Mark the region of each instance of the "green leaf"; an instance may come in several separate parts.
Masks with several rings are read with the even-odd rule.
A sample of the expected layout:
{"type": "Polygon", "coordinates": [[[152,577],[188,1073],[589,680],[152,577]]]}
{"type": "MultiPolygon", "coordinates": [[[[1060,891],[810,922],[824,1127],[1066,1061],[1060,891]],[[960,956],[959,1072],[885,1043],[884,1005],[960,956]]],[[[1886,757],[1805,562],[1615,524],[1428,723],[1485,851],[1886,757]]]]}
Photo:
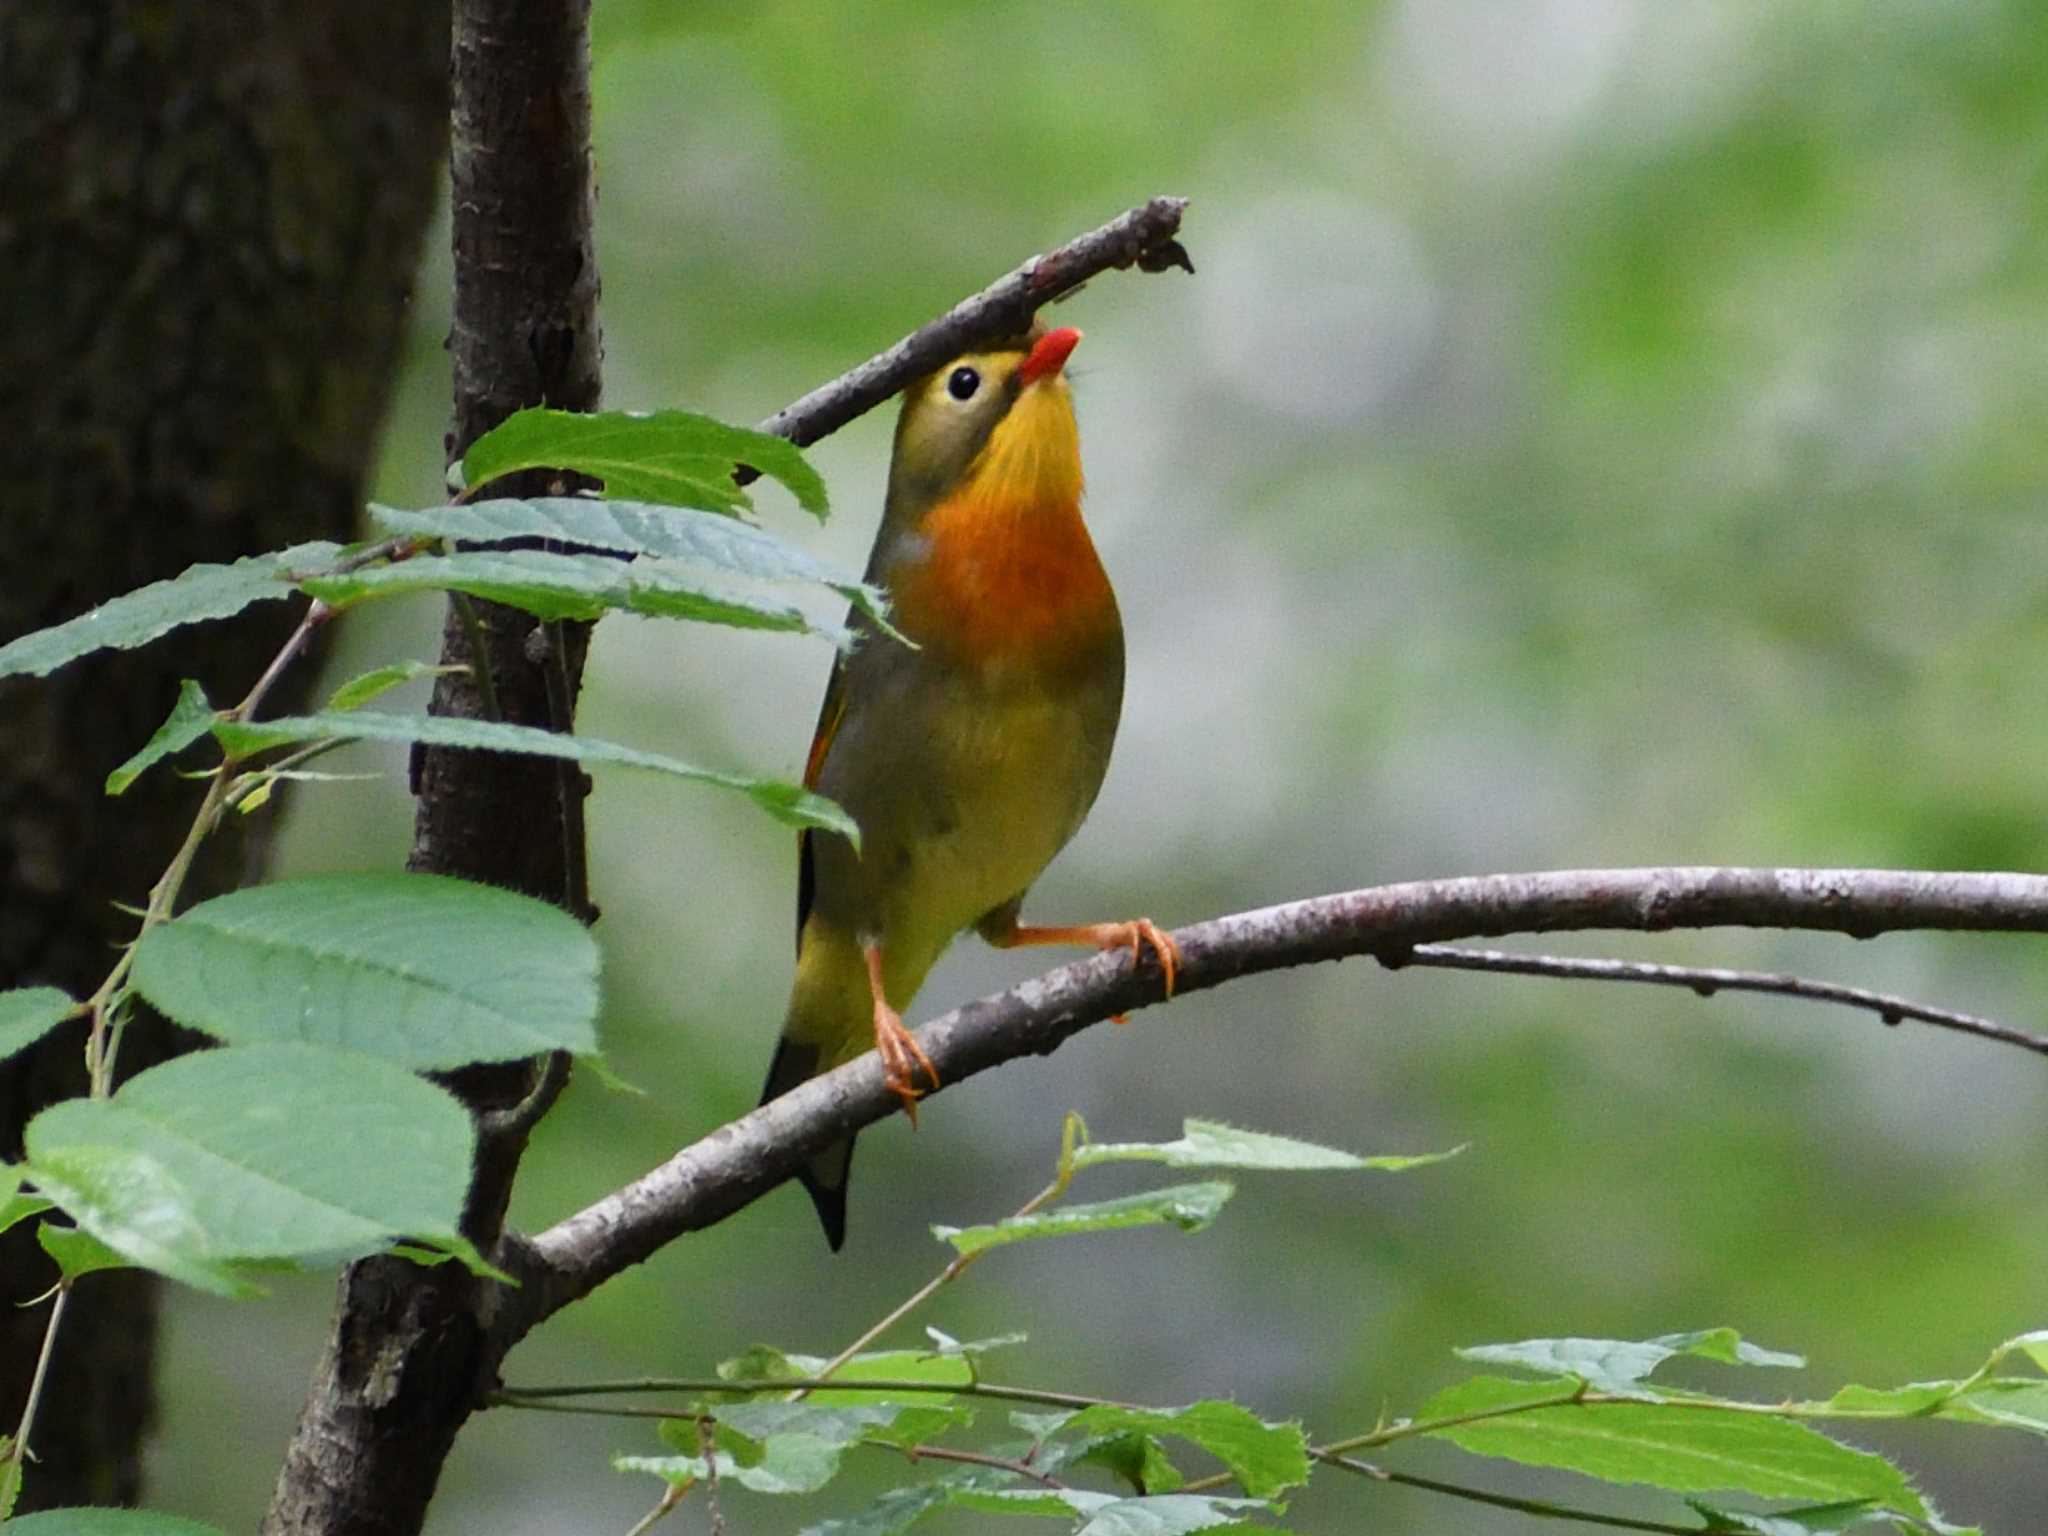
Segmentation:
{"type": "Polygon", "coordinates": [[[177,576],[117,597],[63,624],[26,635],[0,648],[0,676],[19,674],[45,675],[68,662],[98,650],[136,648],[184,624],[231,616],[255,602],[293,597],[299,575],[332,564],[343,552],[339,545],[313,541],[274,553],[248,557],[230,565],[196,564],[177,576]]]}
{"type": "MultiPolygon", "coordinates": [[[[1536,1407],[1428,1431],[1469,1451],[1532,1465],[1563,1468],[1617,1483],[1642,1483],[1681,1493],[1736,1489],[1762,1497],[1827,1502],[1866,1499],[1911,1517],[1926,1517],[1926,1506],[1901,1473],[1883,1458],[1842,1445],[1802,1424],[1764,1414],[1717,1406],[1629,1401],[1536,1407]]],[[[1542,1383],[1481,1377],[1454,1386],[1432,1400],[1417,1418],[1424,1422],[1500,1411],[1530,1402],[1534,1393],[1572,1391],[1571,1381],[1542,1383]]]]}
{"type": "Polygon", "coordinates": [[[720,1482],[732,1482],[755,1492],[769,1494],[801,1494],[819,1491],[836,1475],[844,1448],[798,1434],[775,1437],[764,1445],[760,1460],[746,1464],[724,1450],[714,1451],[710,1459],[697,1454],[665,1457],[614,1456],[613,1468],[623,1472],[646,1472],[661,1478],[672,1486],[704,1480],[715,1465],[720,1482]]]}
{"type": "Polygon", "coordinates": [[[447,555],[419,555],[405,561],[319,576],[301,584],[305,591],[339,608],[368,598],[416,592],[449,590],[516,607],[545,620],[591,620],[615,610],[781,632],[814,632],[844,646],[850,637],[842,627],[812,622],[801,610],[718,583],[671,562],[625,562],[602,555],[560,553],[541,550],[466,550],[447,555]]]}
{"type": "Polygon", "coordinates": [[[565,469],[603,481],[608,498],[652,501],[728,513],[751,507],[751,500],[733,477],[743,464],[783,484],[805,509],[822,520],[828,508],[824,484],[792,442],[684,411],[576,413],[530,407],[516,413],[471,446],[462,463],[464,483],[470,489],[526,469],[565,469]]]}
{"type": "MultiPolygon", "coordinates": [[[[39,1189],[57,1202],[73,1220],[137,1264],[194,1287],[234,1299],[262,1294],[234,1265],[208,1256],[209,1237],[195,1214],[200,1196],[156,1159],[116,1147],[44,1145],[27,1170],[39,1189]]],[[[46,1117],[78,1106],[95,1115],[110,1107],[90,1100],[70,1100],[45,1110],[30,1129],[46,1117]]]]}
{"type": "Polygon", "coordinates": [[[327,701],[326,709],[331,712],[344,712],[357,709],[393,689],[424,676],[436,676],[465,669],[458,667],[444,667],[416,660],[409,660],[374,669],[356,676],[335,689],[327,701]]]}
{"type": "Polygon", "coordinates": [[[107,1508],[69,1508],[22,1515],[8,1522],[9,1536],[224,1536],[216,1526],[153,1511],[107,1508]]]}
{"type": "Polygon", "coordinates": [[[1272,1504],[1252,1499],[1173,1493],[1122,1499],[1096,1508],[1075,1536],[1188,1536],[1199,1531],[1215,1533],[1273,1531],[1275,1527],[1242,1519],[1245,1514],[1272,1512],[1272,1504]]]}
{"type": "Polygon", "coordinates": [[[80,1005],[65,992],[53,987],[29,987],[0,991],[0,1060],[10,1057],[26,1049],[79,1011],[80,1005]]]}
{"type": "Polygon", "coordinates": [[[105,782],[105,793],[118,796],[145,771],[157,762],[186,748],[207,734],[217,714],[198,682],[186,678],[181,684],[180,696],[170,715],[139,751],[109,774],[105,782]]]}
{"type": "MultiPolygon", "coordinates": [[[[792,1402],[782,1400],[726,1403],[710,1408],[719,1425],[760,1444],[780,1435],[800,1434],[840,1446],[871,1439],[908,1447],[972,1422],[973,1408],[965,1403],[913,1397],[887,1401],[845,1403],[834,1395],[830,1398],[792,1402]]],[[[663,1434],[687,1452],[693,1442],[677,1442],[667,1425],[683,1422],[694,1437],[693,1421],[665,1421],[663,1434]]]]}
{"type": "Polygon", "coordinates": [[[40,1225],[37,1234],[39,1244],[58,1265],[61,1274],[67,1283],[99,1270],[129,1267],[130,1261],[87,1232],[75,1227],[61,1226],[46,1222],[40,1225]]]}
{"type": "Polygon", "coordinates": [[[1228,1183],[1213,1181],[1176,1186],[1101,1202],[1060,1207],[1029,1216],[1005,1218],[999,1222],[968,1227],[933,1226],[933,1235],[966,1255],[1017,1241],[1171,1223],[1185,1232],[1199,1231],[1211,1224],[1235,1189],[1228,1183]]]}
{"type": "Polygon", "coordinates": [[[1745,1536],[1834,1536],[1874,1521],[1890,1519],[1890,1515],[1864,1499],[1762,1513],[1731,1510],[1689,1498],[1685,1502],[1707,1520],[1710,1532],[1741,1533],[1745,1536]]]}
{"type": "MultiPolygon", "coordinates": [[[[897,1381],[927,1383],[935,1390],[930,1397],[893,1388],[870,1392],[850,1392],[834,1388],[828,1395],[833,1406],[872,1403],[944,1403],[950,1401],[950,1389],[970,1385],[975,1378],[971,1360],[963,1355],[904,1350],[858,1353],[833,1373],[833,1382],[897,1381]]],[[[742,1355],[719,1364],[718,1374],[722,1379],[738,1381],[790,1381],[814,1379],[829,1362],[824,1358],[783,1352],[768,1346],[754,1346],[742,1355]]]]}
{"type": "Polygon", "coordinates": [[[539,537],[579,547],[700,566],[756,582],[813,584],[837,592],[877,624],[886,624],[886,604],[879,589],[834,569],[769,531],[714,513],[649,503],[556,497],[491,500],[408,511],[372,504],[371,516],[388,531],[413,537],[480,542],[539,537]]]}
{"type": "Polygon", "coordinates": [[[867,1507],[853,1515],[806,1526],[800,1536],[901,1536],[928,1514],[944,1507],[951,1501],[953,1490],[945,1481],[889,1489],[867,1507]]]}
{"type": "Polygon", "coordinates": [[[950,1491],[950,1504],[989,1513],[1035,1515],[1070,1519],[1079,1514],[1085,1519],[1075,1536],[1189,1536],[1193,1533],[1274,1529],[1245,1521],[1244,1514],[1270,1512],[1275,1506],[1264,1500],[1176,1493],[1152,1496],[1120,1497],[1082,1489],[988,1489],[961,1486],[950,1491]]]}
{"type": "Polygon", "coordinates": [[[54,1208],[53,1202],[40,1196],[21,1191],[20,1185],[27,1171],[19,1165],[0,1164],[0,1186],[8,1191],[5,1199],[0,1201],[0,1232],[5,1232],[21,1221],[54,1208]]]}
{"type": "Polygon", "coordinates": [[[1196,1445],[1223,1463],[1247,1494],[1264,1500],[1309,1480],[1308,1440],[1298,1423],[1267,1423],[1236,1403],[1209,1399],[1180,1409],[1143,1409],[1104,1404],[1078,1411],[1064,1426],[1061,1433],[1105,1436],[1130,1434],[1177,1437],[1196,1445]]]}
{"type": "Polygon", "coordinates": [[[1721,1328],[1635,1341],[1571,1338],[1541,1339],[1457,1349],[1458,1357],[1474,1362],[1521,1367],[1538,1373],[1574,1375],[1600,1391],[1655,1397],[1661,1394],[1639,1391],[1638,1385],[1663,1363],[1677,1356],[1696,1356],[1729,1364],[1798,1368],[1807,1362],[1800,1356],[1768,1350],[1749,1344],[1732,1328],[1721,1328]]]}
{"type": "Polygon", "coordinates": [[[213,1289],[247,1290],[222,1267],[235,1260],[330,1261],[376,1251],[401,1237],[455,1253],[475,1268],[481,1262],[457,1232],[474,1143],[469,1113],[449,1093],[397,1066],[368,1056],[301,1044],[272,1044],[195,1052],[139,1074],[107,1101],[73,1099],[48,1107],[31,1121],[25,1138],[31,1177],[85,1229],[134,1262],[213,1289]]]}
{"type": "Polygon", "coordinates": [[[1462,1147],[1443,1153],[1408,1156],[1360,1157],[1350,1153],[1291,1138],[1239,1129],[1215,1122],[1187,1118],[1180,1140],[1161,1143],[1085,1143],[1075,1149],[1072,1165],[1076,1170],[1113,1162],[1152,1161],[1182,1168],[1230,1168],[1287,1171],[1367,1169],[1397,1171],[1443,1161],[1463,1151],[1462,1147]]]}
{"type": "Polygon", "coordinates": [[[281,745],[325,739],[421,742],[434,746],[512,752],[593,763],[611,763],[647,769],[742,792],[779,822],[841,833],[858,847],[858,830],[850,817],[829,800],[787,782],[704,769],[666,756],[607,742],[506,723],[426,715],[391,715],[369,711],[281,718],[251,724],[221,722],[214,732],[231,753],[246,755],[281,745]]]}
{"type": "Polygon", "coordinates": [[[442,876],[392,873],[324,876],[244,889],[199,904],[147,934],[137,949],[133,974],[137,990],[166,1015],[223,1040],[242,1044],[290,1040],[356,1050],[416,1069],[447,1069],[473,1062],[515,1059],[558,1049],[585,1054],[595,1049],[599,952],[587,929],[556,907],[517,893],[442,876]]]}
{"type": "Polygon", "coordinates": [[[1103,1466],[1141,1495],[1168,1493],[1178,1489],[1186,1480],[1152,1435],[1132,1434],[1107,1436],[1089,1443],[1072,1459],[1073,1463],[1103,1466]]]}

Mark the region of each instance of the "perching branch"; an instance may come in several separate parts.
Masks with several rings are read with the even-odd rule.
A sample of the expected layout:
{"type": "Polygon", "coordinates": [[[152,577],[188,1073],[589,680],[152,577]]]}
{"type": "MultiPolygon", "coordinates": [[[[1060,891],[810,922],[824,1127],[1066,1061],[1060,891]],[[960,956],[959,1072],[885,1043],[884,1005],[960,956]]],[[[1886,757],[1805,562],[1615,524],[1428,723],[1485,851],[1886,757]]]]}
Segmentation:
{"type": "Polygon", "coordinates": [[[905,385],[962,352],[1027,328],[1040,306],[1059,300],[1102,271],[1135,265],[1150,272],[1176,265],[1193,272],[1188,256],[1175,239],[1188,199],[1162,195],[1043,255],[1030,258],[1013,271],[867,361],[768,417],[758,429],[807,447],[888,399],[905,385]]]}
{"type": "Polygon", "coordinates": [[[1769,973],[1714,967],[1696,967],[1603,958],[1562,957],[1436,945],[1417,945],[1404,956],[1382,957],[1389,969],[1414,966],[1581,980],[1616,981],[1682,987],[1706,998],[1724,990],[1768,993],[1874,1011],[1886,1025],[1911,1020],[2018,1046],[2048,1056],[2048,1037],[1964,1012],[1934,1007],[1892,994],[1783,973],[1769,973]]]}
{"type": "MultiPolygon", "coordinates": [[[[1602,929],[1647,931],[1733,926],[1840,932],[1859,938],[1901,930],[2048,932],[2048,876],[1994,873],[1679,867],[1516,874],[1397,884],[1304,900],[1195,924],[1174,932],[1182,957],[1178,991],[1191,993],[1251,974],[1366,954],[1397,963],[1418,945],[1510,934],[1602,929]]],[[[649,1173],[526,1242],[509,1239],[502,1259],[523,1281],[493,1323],[496,1343],[506,1349],[546,1317],[687,1231],[713,1225],[777,1185],[815,1150],[898,1109],[872,1052],[719,1129],[649,1173]]],[[[949,1012],[916,1032],[947,1086],[1018,1056],[1048,1053],[1092,1023],[1160,1001],[1159,976],[1151,961],[1114,951],[1083,960],[949,1012]]]]}

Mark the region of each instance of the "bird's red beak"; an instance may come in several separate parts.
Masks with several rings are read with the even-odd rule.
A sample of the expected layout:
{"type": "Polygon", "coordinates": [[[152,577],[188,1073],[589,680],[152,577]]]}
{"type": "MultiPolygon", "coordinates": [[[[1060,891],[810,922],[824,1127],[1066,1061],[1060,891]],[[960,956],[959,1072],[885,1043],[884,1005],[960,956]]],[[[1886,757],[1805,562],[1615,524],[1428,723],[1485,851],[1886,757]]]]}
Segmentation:
{"type": "Polygon", "coordinates": [[[1025,388],[1042,379],[1059,373],[1083,335],[1079,328],[1063,327],[1049,332],[1036,342],[1021,366],[1018,377],[1025,388]]]}

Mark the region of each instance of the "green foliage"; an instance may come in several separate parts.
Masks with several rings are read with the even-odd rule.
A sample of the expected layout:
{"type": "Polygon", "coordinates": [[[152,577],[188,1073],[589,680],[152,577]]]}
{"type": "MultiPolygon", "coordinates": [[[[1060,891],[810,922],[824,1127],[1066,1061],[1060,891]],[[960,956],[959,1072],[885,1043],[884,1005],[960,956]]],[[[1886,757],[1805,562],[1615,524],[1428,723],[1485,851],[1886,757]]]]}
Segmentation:
{"type": "Polygon", "coordinates": [[[1474,1420],[1427,1431],[1472,1453],[1574,1471],[1615,1483],[1638,1483],[1680,1492],[1739,1491],[1763,1497],[1819,1502],[1859,1499],[1902,1514],[1924,1519],[1930,1511],[1902,1474],[1881,1457],[1845,1446],[1806,1426],[1772,1415],[1690,1401],[1571,1401],[1577,1383],[1567,1379],[1546,1384],[1481,1376],[1440,1393],[1421,1411],[1423,1420],[1474,1420]]]}
{"type": "Polygon", "coordinates": [[[1626,1395],[1663,1363],[1683,1354],[1734,1365],[1800,1368],[1806,1363],[1800,1356],[1762,1349],[1746,1342],[1733,1329],[1721,1328],[1640,1341],[1585,1339],[1541,1339],[1508,1344],[1459,1348],[1458,1357],[1478,1363],[1513,1366],[1540,1373],[1570,1374],[1594,1389],[1626,1395]]]}
{"type": "Polygon", "coordinates": [[[721,589],[688,572],[652,563],[625,563],[608,557],[535,550],[470,550],[447,555],[416,555],[399,563],[370,566],[309,579],[302,584],[307,592],[340,608],[373,597],[433,590],[454,591],[520,608],[544,620],[593,620],[612,610],[783,632],[816,632],[844,645],[844,632],[812,623],[799,609],[754,599],[734,589],[721,589]]]}
{"type": "Polygon", "coordinates": [[[86,1275],[102,1270],[129,1266],[131,1261],[87,1232],[78,1228],[43,1222],[37,1230],[38,1244],[58,1265],[62,1283],[69,1284],[86,1275]]]}
{"type": "Polygon", "coordinates": [[[464,486],[474,489],[505,476],[529,469],[564,469],[601,480],[608,498],[648,501],[732,513],[751,508],[751,500],[733,477],[743,465],[784,484],[805,510],[822,520],[828,511],[824,484],[790,442],[685,411],[574,413],[538,408],[519,411],[470,446],[461,466],[464,486]]]}
{"type": "Polygon", "coordinates": [[[80,1011],[80,1005],[66,993],[52,987],[29,987],[0,991],[0,1059],[11,1056],[33,1045],[51,1030],[80,1011]]]}
{"type": "Polygon", "coordinates": [[[965,1255],[1020,1241],[1170,1224],[1185,1232],[1198,1232],[1212,1223],[1235,1190],[1231,1184],[1206,1180],[1093,1203],[1061,1206],[1051,1211],[1005,1218],[998,1222],[962,1228],[934,1225],[932,1234],[965,1255]]]}
{"type": "Polygon", "coordinates": [[[350,679],[333,690],[328,699],[326,708],[328,712],[344,712],[357,709],[397,687],[426,676],[436,676],[459,669],[438,666],[415,659],[374,668],[350,679]]]}
{"type": "Polygon", "coordinates": [[[184,624],[233,616],[255,602],[291,598],[299,573],[331,564],[343,553],[338,545],[313,541],[273,553],[246,557],[228,565],[198,564],[178,575],[115,598],[76,618],[0,646],[0,677],[16,674],[45,675],[72,660],[102,649],[131,649],[145,644],[184,624]]]}
{"type": "Polygon", "coordinates": [[[1297,1139],[1250,1131],[1199,1119],[1187,1119],[1181,1139],[1163,1143],[1126,1143],[1084,1142],[1075,1148],[1069,1165],[1076,1170],[1113,1162],[1152,1161],[1180,1168],[1230,1168],[1273,1171],[1360,1170],[1404,1171],[1455,1157],[1463,1148],[1435,1155],[1363,1157],[1297,1139]]]}
{"type": "Polygon", "coordinates": [[[221,721],[214,732],[228,751],[242,757],[292,743],[361,740],[389,741],[518,753],[585,762],[636,767],[740,792],[777,820],[796,827],[811,827],[837,832],[858,844],[858,828],[832,801],[788,782],[701,768],[661,754],[603,741],[503,722],[423,715],[396,715],[362,710],[301,717],[277,717],[252,725],[221,721]]]}
{"type": "Polygon", "coordinates": [[[203,902],[145,935],[135,955],[134,982],[143,996],[176,1021],[232,1043],[298,1041],[359,1051],[414,1069],[437,1069],[561,1050],[584,1055],[596,1050],[598,950],[586,929],[559,909],[517,894],[435,875],[334,875],[251,888],[203,902]]]}
{"type": "Polygon", "coordinates": [[[811,584],[833,590],[878,624],[886,619],[886,605],[878,588],[835,571],[802,549],[746,522],[691,508],[619,500],[557,497],[526,499],[495,499],[408,511],[372,504],[371,517],[391,533],[409,537],[479,541],[540,538],[763,582],[811,584]]]}
{"type": "Polygon", "coordinates": [[[105,784],[106,794],[120,795],[146,770],[162,759],[176,754],[208,734],[218,716],[198,682],[186,678],[181,684],[180,696],[170,715],[141,749],[109,774],[105,784]]]}
{"type": "Polygon", "coordinates": [[[402,1236],[480,1263],[457,1231],[474,1139],[468,1114],[449,1093],[396,1066],[366,1055],[305,1044],[271,1044],[197,1052],[140,1073],[109,1099],[63,1101],[32,1119],[25,1136],[29,1177],[89,1233],[131,1261],[226,1295],[252,1291],[240,1266],[252,1261],[324,1264],[378,1250],[402,1236]]]}

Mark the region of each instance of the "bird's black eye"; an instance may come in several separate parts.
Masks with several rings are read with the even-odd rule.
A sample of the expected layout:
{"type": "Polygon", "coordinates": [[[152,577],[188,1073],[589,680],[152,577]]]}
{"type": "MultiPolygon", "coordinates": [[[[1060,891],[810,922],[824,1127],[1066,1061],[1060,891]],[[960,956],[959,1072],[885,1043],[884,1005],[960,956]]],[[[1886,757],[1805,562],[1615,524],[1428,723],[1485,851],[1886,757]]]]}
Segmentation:
{"type": "Polygon", "coordinates": [[[954,399],[964,402],[973,398],[981,382],[981,376],[977,370],[968,366],[961,366],[953,370],[948,379],[947,390],[954,399]]]}

